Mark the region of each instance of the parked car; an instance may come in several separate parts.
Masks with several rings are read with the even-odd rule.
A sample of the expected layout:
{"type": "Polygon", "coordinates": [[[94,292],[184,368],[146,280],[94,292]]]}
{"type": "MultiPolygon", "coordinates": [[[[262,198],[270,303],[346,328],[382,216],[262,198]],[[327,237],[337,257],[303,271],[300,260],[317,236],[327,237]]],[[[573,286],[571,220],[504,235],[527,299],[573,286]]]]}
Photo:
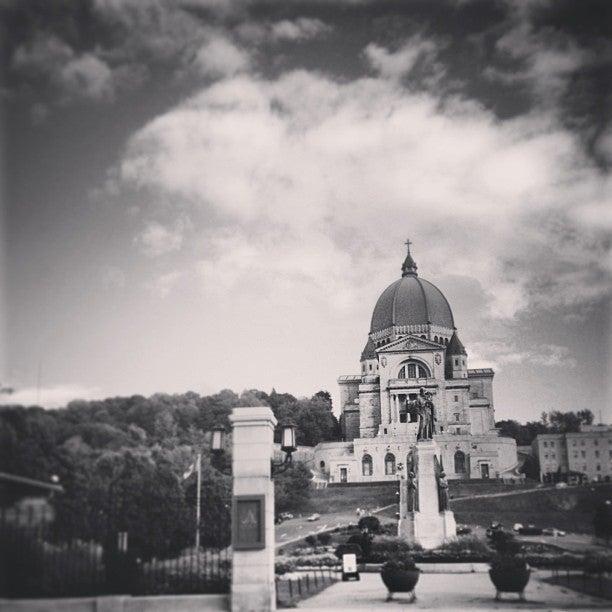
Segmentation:
{"type": "Polygon", "coordinates": [[[286,512],[282,512],[280,515],[281,519],[284,520],[289,520],[294,518],[294,516],[292,513],[286,512]]]}
{"type": "Polygon", "coordinates": [[[521,535],[542,535],[542,528],[539,528],[532,524],[530,524],[525,527],[520,528],[518,533],[521,535]]]}
{"type": "Polygon", "coordinates": [[[548,536],[559,537],[564,537],[566,534],[566,532],[562,530],[557,529],[553,527],[548,527],[550,528],[544,528],[542,531],[542,535],[548,536]]]}
{"type": "Polygon", "coordinates": [[[463,525],[458,525],[456,529],[456,534],[459,535],[465,535],[469,534],[473,531],[470,527],[463,525]]]}
{"type": "Polygon", "coordinates": [[[315,513],[311,515],[306,519],[310,522],[316,521],[320,519],[320,514],[316,513],[315,513]]]}
{"type": "Polygon", "coordinates": [[[521,523],[515,523],[513,526],[513,531],[517,532],[518,533],[523,528],[523,524],[521,523]]]}
{"type": "Polygon", "coordinates": [[[568,484],[565,482],[557,482],[555,486],[556,489],[563,489],[568,487],[568,484]]]}

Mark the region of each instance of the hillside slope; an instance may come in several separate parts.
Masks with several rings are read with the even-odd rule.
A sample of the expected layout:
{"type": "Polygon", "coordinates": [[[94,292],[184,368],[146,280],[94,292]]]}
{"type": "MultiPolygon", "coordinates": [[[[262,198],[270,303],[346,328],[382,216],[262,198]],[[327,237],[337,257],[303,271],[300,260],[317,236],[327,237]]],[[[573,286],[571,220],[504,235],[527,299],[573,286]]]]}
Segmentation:
{"type": "Polygon", "coordinates": [[[612,499],[612,484],[584,487],[574,487],[566,489],[535,489],[529,493],[472,499],[468,497],[451,500],[451,508],[455,513],[455,517],[458,523],[474,525],[488,526],[492,521],[499,521],[508,527],[517,522],[527,524],[532,523],[539,527],[552,526],[569,531],[580,533],[592,533],[593,529],[592,523],[594,511],[598,503],[606,499],[612,499]]]}

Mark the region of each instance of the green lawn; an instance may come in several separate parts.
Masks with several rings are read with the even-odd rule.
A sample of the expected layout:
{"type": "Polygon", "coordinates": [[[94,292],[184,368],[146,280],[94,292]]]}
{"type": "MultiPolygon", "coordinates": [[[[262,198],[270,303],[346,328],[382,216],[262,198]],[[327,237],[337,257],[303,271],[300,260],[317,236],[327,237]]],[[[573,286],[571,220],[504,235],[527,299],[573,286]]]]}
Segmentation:
{"type": "Polygon", "coordinates": [[[512,485],[495,480],[481,480],[473,481],[449,480],[449,492],[454,497],[461,497],[484,494],[497,493],[525,490],[536,488],[541,484],[536,481],[525,481],[524,483],[512,485]]]}
{"type": "Polygon", "coordinates": [[[374,484],[367,486],[353,486],[331,487],[311,491],[310,498],[301,511],[305,513],[316,512],[322,514],[341,512],[355,512],[357,508],[367,509],[371,510],[397,502],[397,484],[392,482],[387,484],[374,484]]]}
{"type": "Polygon", "coordinates": [[[612,499],[612,484],[561,489],[539,489],[524,495],[482,498],[472,500],[468,497],[451,501],[451,508],[455,514],[456,521],[461,524],[488,526],[493,521],[499,521],[508,526],[518,522],[525,524],[532,523],[539,527],[551,526],[578,533],[593,533],[592,521],[594,510],[597,504],[604,499],[612,499]]]}

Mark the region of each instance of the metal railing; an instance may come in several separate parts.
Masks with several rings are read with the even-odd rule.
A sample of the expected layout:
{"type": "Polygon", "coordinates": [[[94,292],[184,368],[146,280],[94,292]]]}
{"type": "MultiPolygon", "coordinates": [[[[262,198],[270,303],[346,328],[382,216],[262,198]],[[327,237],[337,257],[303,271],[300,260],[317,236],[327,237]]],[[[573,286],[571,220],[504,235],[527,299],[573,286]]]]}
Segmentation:
{"type": "Polygon", "coordinates": [[[49,512],[38,512],[31,507],[26,510],[12,509],[0,509],[0,597],[10,598],[65,597],[81,597],[116,594],[137,595],[172,594],[222,593],[229,592],[231,570],[231,551],[227,549],[186,548],[167,558],[142,558],[136,549],[128,548],[128,532],[112,533],[102,528],[90,539],[83,539],[56,529],[54,518],[49,512]]]}
{"type": "Polygon", "coordinates": [[[316,594],[339,580],[339,573],[337,569],[333,568],[314,568],[310,570],[297,572],[287,577],[279,576],[276,577],[276,594],[278,604],[285,607],[291,607],[301,600],[316,594]]]}

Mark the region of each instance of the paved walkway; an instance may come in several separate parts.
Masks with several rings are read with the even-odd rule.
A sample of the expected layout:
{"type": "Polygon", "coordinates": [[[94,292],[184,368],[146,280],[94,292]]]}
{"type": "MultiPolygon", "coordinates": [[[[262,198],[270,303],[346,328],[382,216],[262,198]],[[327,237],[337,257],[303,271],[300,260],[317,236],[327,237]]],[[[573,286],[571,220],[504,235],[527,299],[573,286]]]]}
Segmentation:
{"type": "MultiPolygon", "coordinates": [[[[322,611],[329,610],[341,610],[345,612],[356,610],[384,611],[422,609],[449,610],[473,609],[488,610],[506,610],[510,609],[533,610],[597,610],[610,609],[610,601],[578,593],[560,586],[550,585],[539,580],[537,574],[533,574],[526,590],[527,602],[519,602],[517,596],[510,594],[504,596],[504,601],[498,602],[494,601],[495,591],[487,573],[478,574],[422,574],[416,589],[417,601],[410,603],[406,595],[396,594],[392,602],[386,603],[386,590],[378,574],[362,574],[360,582],[340,582],[311,598],[300,602],[298,608],[314,608],[322,611]]],[[[545,571],[543,577],[549,576],[545,571]]]]}

